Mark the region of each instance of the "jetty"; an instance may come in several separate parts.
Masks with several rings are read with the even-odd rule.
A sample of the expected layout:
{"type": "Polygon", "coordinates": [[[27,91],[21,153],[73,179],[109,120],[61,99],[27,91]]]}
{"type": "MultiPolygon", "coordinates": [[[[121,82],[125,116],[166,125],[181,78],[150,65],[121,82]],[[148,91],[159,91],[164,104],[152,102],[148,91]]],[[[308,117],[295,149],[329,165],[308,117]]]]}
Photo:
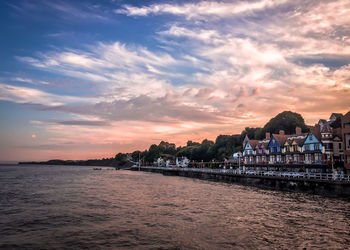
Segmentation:
{"type": "Polygon", "coordinates": [[[350,175],[338,175],[323,173],[301,173],[273,172],[261,172],[247,173],[234,169],[220,169],[198,168],[170,168],[160,167],[134,166],[129,170],[152,172],[170,176],[178,176],[202,179],[202,180],[219,181],[230,183],[234,183],[268,189],[286,191],[311,193],[331,197],[341,197],[350,199],[350,175]]]}

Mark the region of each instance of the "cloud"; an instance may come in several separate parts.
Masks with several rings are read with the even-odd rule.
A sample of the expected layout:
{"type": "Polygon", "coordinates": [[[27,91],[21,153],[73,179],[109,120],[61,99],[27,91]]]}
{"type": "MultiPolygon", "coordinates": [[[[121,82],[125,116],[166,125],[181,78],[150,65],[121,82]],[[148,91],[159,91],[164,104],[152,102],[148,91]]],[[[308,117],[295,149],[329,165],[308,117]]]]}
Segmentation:
{"type": "Polygon", "coordinates": [[[329,68],[336,69],[350,64],[350,57],[349,55],[339,54],[313,54],[309,55],[306,55],[298,57],[293,57],[294,62],[298,64],[304,65],[321,64],[329,68]]]}
{"type": "Polygon", "coordinates": [[[16,77],[12,79],[13,81],[20,82],[28,83],[33,84],[42,84],[46,85],[50,84],[50,83],[46,81],[36,80],[30,79],[28,78],[16,77]]]}
{"type": "Polygon", "coordinates": [[[99,120],[100,121],[92,120],[51,120],[48,122],[52,123],[64,125],[87,126],[106,126],[110,124],[108,122],[99,120]]]}
{"type": "Polygon", "coordinates": [[[146,16],[152,14],[158,15],[161,14],[170,14],[175,15],[184,16],[188,19],[204,19],[213,16],[220,18],[231,17],[235,15],[242,14],[249,14],[254,12],[263,10],[267,8],[271,8],[282,4],[287,1],[261,0],[260,1],[244,2],[229,3],[221,2],[210,2],[204,1],[197,3],[190,3],[181,5],[173,4],[155,4],[150,6],[138,7],[134,7],[129,5],[125,5],[122,9],[118,9],[114,11],[118,14],[125,14],[129,16],[146,16]]]}
{"type": "Polygon", "coordinates": [[[44,1],[45,5],[65,15],[72,16],[76,18],[89,20],[90,19],[104,21],[108,20],[107,16],[106,15],[103,11],[98,8],[99,6],[95,5],[83,4],[74,4],[61,1],[57,1],[53,2],[44,1]]]}
{"type": "MultiPolygon", "coordinates": [[[[37,110],[63,112],[68,118],[34,122],[30,124],[46,130],[49,135],[49,145],[104,145],[111,152],[143,148],[154,142],[154,138],[160,138],[182,144],[188,140],[215,139],[216,135],[238,133],[247,126],[262,126],[273,116],[286,109],[301,113],[309,124],[326,117],[332,112],[344,112],[349,110],[350,76],[350,63],[348,55],[350,40],[348,33],[350,29],[349,11],[350,7],[347,1],[298,1],[264,1],[229,3],[219,2],[207,2],[179,4],[158,4],[142,7],[124,6],[118,13],[145,18],[155,18],[151,15],[170,14],[180,16],[180,19],[167,19],[155,28],[151,35],[154,43],[152,47],[139,44],[116,42],[98,42],[82,45],[79,50],[71,48],[56,48],[49,51],[41,51],[30,56],[17,56],[18,60],[40,71],[46,71],[86,82],[93,85],[91,96],[73,96],[49,93],[38,84],[35,89],[4,84],[0,84],[0,99],[25,104],[37,110]]],[[[17,84],[34,81],[17,78],[17,84]]],[[[77,84],[73,80],[66,88],[70,89],[77,84]]]]}
{"type": "Polygon", "coordinates": [[[181,61],[175,59],[170,55],[164,52],[153,52],[142,46],[128,46],[118,42],[110,44],[104,43],[100,43],[96,46],[92,46],[87,50],[70,50],[45,53],[39,53],[37,57],[15,57],[20,61],[40,69],[80,79],[84,79],[93,82],[105,84],[105,93],[117,99],[123,99],[144,94],[152,95],[156,97],[165,94],[164,90],[168,88],[169,83],[161,76],[165,74],[177,77],[180,75],[167,72],[170,67],[182,67],[181,61]],[[148,88],[143,88],[146,84],[148,88]]]}
{"type": "Polygon", "coordinates": [[[12,9],[22,17],[29,17],[33,19],[37,19],[41,20],[49,17],[45,14],[49,13],[50,17],[54,17],[57,23],[57,17],[63,20],[75,20],[94,21],[105,22],[110,20],[109,16],[109,12],[105,9],[100,8],[101,6],[97,5],[93,5],[88,3],[84,3],[61,1],[61,0],[53,2],[49,1],[42,1],[40,0],[35,2],[26,2],[28,1],[20,2],[15,4],[11,3],[7,3],[12,9]]]}
{"type": "Polygon", "coordinates": [[[64,104],[85,103],[96,101],[96,99],[92,98],[77,97],[71,96],[65,96],[52,94],[39,90],[31,88],[15,86],[6,84],[0,83],[0,100],[10,101],[12,102],[25,104],[39,104],[47,106],[59,106],[64,104]]]}

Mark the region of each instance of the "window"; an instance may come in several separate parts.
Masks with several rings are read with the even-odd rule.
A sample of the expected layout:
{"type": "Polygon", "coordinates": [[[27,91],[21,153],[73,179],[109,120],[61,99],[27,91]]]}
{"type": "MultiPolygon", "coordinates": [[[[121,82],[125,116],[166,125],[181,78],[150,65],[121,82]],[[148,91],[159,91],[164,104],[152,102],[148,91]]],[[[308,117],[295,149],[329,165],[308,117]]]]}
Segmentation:
{"type": "Polygon", "coordinates": [[[311,154],[305,154],[305,162],[307,163],[311,163],[311,154]]]}
{"type": "Polygon", "coordinates": [[[305,151],[309,151],[310,149],[310,145],[305,145],[305,151]]]}
{"type": "Polygon", "coordinates": [[[320,150],[320,145],[319,144],[315,144],[314,147],[315,150],[320,150]]]}
{"type": "Polygon", "coordinates": [[[342,147],[342,144],[340,142],[339,144],[339,148],[341,151],[342,147]]]}
{"type": "Polygon", "coordinates": [[[322,155],[318,153],[316,154],[315,155],[315,160],[316,162],[320,162],[322,159],[322,155]]]}
{"type": "Polygon", "coordinates": [[[290,152],[290,146],[286,146],[286,152],[290,152]]]}
{"type": "Polygon", "coordinates": [[[276,160],[277,162],[281,162],[282,161],[281,156],[282,155],[277,155],[277,159],[276,160]]]}
{"type": "Polygon", "coordinates": [[[313,136],[314,135],[310,134],[309,139],[312,140],[313,140],[313,136]]]}
{"type": "Polygon", "coordinates": [[[291,155],[286,155],[286,163],[292,162],[291,161],[291,155]]]}
{"type": "Polygon", "coordinates": [[[350,134],[345,134],[345,143],[346,145],[345,146],[346,150],[350,150],[350,134]]]}
{"type": "Polygon", "coordinates": [[[298,146],[297,145],[293,145],[293,151],[296,152],[298,151],[298,146]]]}
{"type": "Polygon", "coordinates": [[[299,162],[299,156],[300,155],[296,154],[294,156],[294,162],[297,162],[295,163],[299,162]]]}

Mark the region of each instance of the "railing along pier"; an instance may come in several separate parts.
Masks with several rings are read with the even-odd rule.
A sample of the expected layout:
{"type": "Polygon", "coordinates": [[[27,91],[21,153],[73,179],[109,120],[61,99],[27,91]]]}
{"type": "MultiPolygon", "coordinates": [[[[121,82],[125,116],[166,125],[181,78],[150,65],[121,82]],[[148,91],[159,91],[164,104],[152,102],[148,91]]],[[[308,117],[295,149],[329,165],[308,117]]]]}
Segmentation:
{"type": "Polygon", "coordinates": [[[284,178],[307,179],[330,181],[343,182],[350,182],[350,175],[344,175],[324,173],[317,173],[295,172],[286,172],[264,171],[248,171],[250,170],[244,172],[236,169],[220,169],[198,168],[188,168],[160,167],[156,167],[142,166],[141,168],[151,169],[155,169],[173,171],[201,172],[208,173],[224,174],[229,175],[249,176],[274,177],[284,178]]]}

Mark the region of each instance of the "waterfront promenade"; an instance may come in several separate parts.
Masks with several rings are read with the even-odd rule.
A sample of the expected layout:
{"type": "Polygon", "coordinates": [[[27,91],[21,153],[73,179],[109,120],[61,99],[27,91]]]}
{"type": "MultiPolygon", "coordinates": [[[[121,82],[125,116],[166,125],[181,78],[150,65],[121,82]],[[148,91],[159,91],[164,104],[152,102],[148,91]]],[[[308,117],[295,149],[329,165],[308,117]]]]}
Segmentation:
{"type": "Polygon", "coordinates": [[[142,171],[160,173],[164,175],[170,175],[195,178],[214,181],[221,181],[230,183],[234,183],[271,189],[291,191],[304,192],[329,196],[350,198],[350,175],[337,175],[321,173],[279,172],[274,172],[270,171],[266,172],[240,172],[239,170],[231,169],[219,169],[197,168],[173,168],[137,166],[133,166],[130,170],[138,171],[138,170],[142,171]]]}

